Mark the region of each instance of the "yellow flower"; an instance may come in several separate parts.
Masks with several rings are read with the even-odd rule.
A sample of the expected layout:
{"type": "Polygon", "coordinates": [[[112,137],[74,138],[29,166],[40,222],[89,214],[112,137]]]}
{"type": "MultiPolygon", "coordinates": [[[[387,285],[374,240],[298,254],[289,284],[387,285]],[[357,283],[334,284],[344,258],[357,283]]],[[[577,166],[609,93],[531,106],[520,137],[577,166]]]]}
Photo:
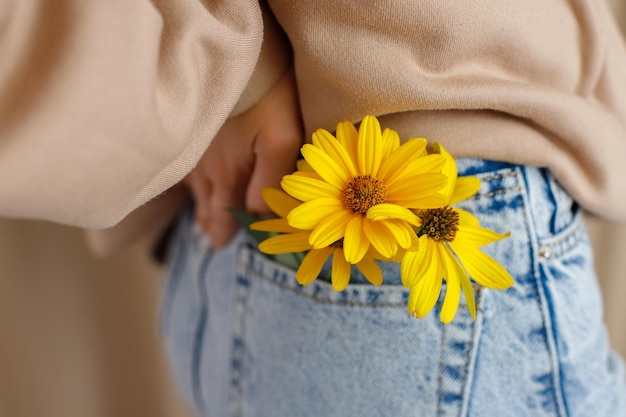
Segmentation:
{"type": "Polygon", "coordinates": [[[399,137],[395,131],[387,129],[382,133],[378,120],[373,116],[366,116],[361,123],[358,132],[350,122],[338,123],[336,137],[321,128],[313,134],[312,144],[303,145],[302,154],[311,170],[302,170],[284,177],[281,186],[287,193],[303,203],[292,209],[287,216],[288,224],[296,229],[310,231],[309,242],[313,249],[328,251],[340,242],[346,263],[358,265],[370,251],[370,246],[385,258],[391,258],[398,252],[398,248],[407,249],[414,247],[417,241],[413,227],[421,225],[418,216],[410,210],[440,207],[447,202],[445,196],[439,192],[447,186],[447,178],[441,171],[446,159],[439,155],[423,155],[428,141],[422,138],[413,138],[401,145],[399,137]]]}
{"type": "Polygon", "coordinates": [[[253,230],[277,233],[259,244],[259,249],[266,254],[305,253],[296,272],[296,280],[305,286],[317,278],[328,259],[332,256],[331,280],[334,290],[341,291],[348,285],[354,264],[373,285],[382,284],[383,276],[377,260],[401,262],[400,271],[403,284],[410,289],[408,308],[410,315],[421,318],[430,312],[439,298],[444,279],[447,285],[440,318],[446,324],[454,318],[463,291],[472,319],[477,315],[472,281],[489,288],[503,289],[513,285],[513,279],[499,263],[481,251],[482,246],[508,237],[480,226],[478,219],[468,212],[450,205],[475,195],[480,185],[480,179],[473,177],[458,177],[455,160],[442,146],[435,144],[430,152],[426,152],[427,140],[422,138],[413,138],[401,145],[398,133],[388,129],[382,132],[376,117],[366,116],[357,130],[350,122],[339,123],[335,137],[321,128],[314,133],[311,144],[304,145],[301,151],[305,161],[298,162],[298,171],[284,177],[281,183],[283,190],[265,189],[262,196],[278,218],[259,221],[250,226],[253,230]]]}
{"type": "MultiPolygon", "coordinates": [[[[513,280],[509,273],[495,260],[480,250],[483,246],[508,237],[488,229],[481,227],[477,218],[465,210],[448,206],[434,209],[422,210],[418,214],[421,220],[419,232],[419,244],[416,250],[408,250],[401,261],[401,276],[404,285],[411,289],[408,301],[408,309],[410,314],[417,318],[423,317],[430,312],[439,297],[442,287],[442,278],[446,279],[446,291],[440,316],[442,323],[448,323],[453,319],[458,308],[461,290],[465,295],[467,305],[473,320],[476,314],[475,300],[470,277],[480,285],[494,289],[504,289],[513,285],[513,280]]],[[[443,191],[449,198],[450,205],[474,195],[480,186],[480,179],[473,177],[457,177],[456,163],[442,146],[435,144],[434,151],[444,156],[447,161],[443,171],[450,177],[449,186],[443,191]]]]}
{"type": "MultiPolygon", "coordinates": [[[[277,254],[308,251],[296,273],[296,279],[302,285],[307,285],[314,281],[320,273],[323,266],[329,256],[333,256],[331,272],[331,281],[333,288],[337,291],[343,291],[349,282],[352,265],[346,261],[342,241],[336,242],[328,246],[316,249],[311,246],[309,239],[311,232],[296,229],[289,225],[286,218],[289,212],[301,203],[280,190],[274,189],[264,189],[262,196],[272,211],[281,218],[258,221],[249,226],[252,230],[282,233],[265,240],[259,244],[259,250],[267,254],[277,254]]],[[[356,265],[366,278],[374,285],[381,285],[383,279],[382,272],[375,261],[376,252],[371,248],[356,265]]]]}

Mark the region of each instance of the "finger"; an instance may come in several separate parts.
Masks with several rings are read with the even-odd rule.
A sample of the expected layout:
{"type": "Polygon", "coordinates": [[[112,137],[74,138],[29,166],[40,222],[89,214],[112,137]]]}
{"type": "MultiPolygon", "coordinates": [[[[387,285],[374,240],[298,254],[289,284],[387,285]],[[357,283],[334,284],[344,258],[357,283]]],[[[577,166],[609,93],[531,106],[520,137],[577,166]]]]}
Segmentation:
{"type": "Polygon", "coordinates": [[[263,134],[258,137],[254,147],[255,157],[255,162],[248,186],[246,197],[246,209],[251,212],[260,214],[268,212],[269,209],[261,196],[261,192],[263,188],[270,187],[279,188],[282,177],[294,171],[302,142],[302,133],[298,130],[294,129],[278,135],[263,134]]]}
{"type": "Polygon", "coordinates": [[[210,202],[210,206],[208,228],[208,232],[211,238],[213,247],[220,248],[229,242],[235,235],[239,229],[239,225],[234,216],[230,210],[235,209],[242,209],[244,197],[242,188],[219,187],[218,184],[212,184],[213,190],[210,202]]]}
{"type": "Polygon", "coordinates": [[[221,129],[196,167],[187,177],[185,181],[190,187],[196,201],[195,214],[196,221],[210,237],[212,247],[222,247],[235,234],[237,227],[234,217],[226,210],[230,208],[244,209],[244,197],[241,191],[247,182],[252,168],[253,158],[251,150],[254,136],[246,125],[235,120],[230,120],[221,129]],[[247,148],[249,152],[242,152],[242,147],[247,148]]]}
{"type": "Polygon", "coordinates": [[[199,225],[205,233],[208,233],[210,216],[211,186],[210,182],[201,174],[197,171],[194,170],[185,177],[185,184],[190,188],[194,201],[194,222],[199,225]]]}

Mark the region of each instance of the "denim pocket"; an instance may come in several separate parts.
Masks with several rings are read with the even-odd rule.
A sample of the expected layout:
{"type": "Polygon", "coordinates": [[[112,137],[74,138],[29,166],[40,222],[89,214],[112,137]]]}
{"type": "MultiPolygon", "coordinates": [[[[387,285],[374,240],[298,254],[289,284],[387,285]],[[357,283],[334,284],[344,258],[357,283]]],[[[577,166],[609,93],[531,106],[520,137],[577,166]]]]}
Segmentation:
{"type": "Polygon", "coordinates": [[[620,362],[610,350],[603,320],[601,296],[593,267],[593,260],[589,241],[584,227],[582,213],[578,209],[571,222],[554,235],[539,241],[539,265],[544,284],[547,305],[551,316],[553,340],[556,352],[555,360],[562,389],[563,403],[569,417],[598,416],[615,415],[613,410],[623,410],[626,416],[625,404],[620,406],[611,402],[620,399],[624,388],[623,375],[620,362]]]}
{"type": "Polygon", "coordinates": [[[422,320],[412,320],[407,311],[408,290],[398,285],[373,286],[368,284],[350,284],[344,292],[335,292],[329,283],[319,279],[305,288],[297,284],[294,272],[276,264],[245,244],[238,248],[236,281],[234,292],[231,382],[231,416],[295,415],[300,416],[386,416],[413,415],[417,409],[423,415],[459,415],[464,403],[467,382],[471,371],[473,352],[479,333],[481,314],[474,323],[463,305],[452,323],[445,326],[440,323],[437,310],[422,320]]]}

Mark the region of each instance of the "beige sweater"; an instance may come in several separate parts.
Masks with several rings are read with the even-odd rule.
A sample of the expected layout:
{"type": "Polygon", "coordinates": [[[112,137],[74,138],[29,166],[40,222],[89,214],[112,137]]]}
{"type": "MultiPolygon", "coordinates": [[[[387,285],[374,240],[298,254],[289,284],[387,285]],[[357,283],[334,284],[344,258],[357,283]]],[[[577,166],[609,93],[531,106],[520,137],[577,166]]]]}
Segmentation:
{"type": "MultiPolygon", "coordinates": [[[[0,4],[0,215],[43,219],[97,229],[115,225],[143,204],[141,209],[115,229],[127,240],[154,225],[148,218],[165,222],[178,207],[182,192],[164,192],[174,186],[195,164],[227,117],[245,111],[271,87],[288,65],[290,53],[271,21],[254,0],[203,1],[195,0],[56,0],[7,0],[0,4]]],[[[402,137],[421,136],[443,143],[454,155],[486,158],[548,167],[585,208],[605,218],[626,221],[626,50],[604,0],[450,0],[394,1],[270,0],[271,9],[291,42],[306,132],[322,127],[332,130],[339,120],[357,121],[365,114],[380,115],[382,124],[399,130],[402,137]]]]}

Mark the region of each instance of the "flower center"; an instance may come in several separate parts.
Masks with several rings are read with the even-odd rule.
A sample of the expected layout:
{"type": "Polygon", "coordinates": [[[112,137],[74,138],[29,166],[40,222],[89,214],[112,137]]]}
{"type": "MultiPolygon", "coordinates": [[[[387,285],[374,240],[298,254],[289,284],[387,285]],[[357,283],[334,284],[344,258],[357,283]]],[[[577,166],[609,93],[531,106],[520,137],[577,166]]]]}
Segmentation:
{"type": "Polygon", "coordinates": [[[386,202],[386,190],[383,183],[379,180],[368,175],[364,175],[353,178],[348,184],[346,188],[343,192],[343,202],[347,208],[358,214],[365,215],[369,209],[375,205],[386,202]]]}
{"type": "Polygon", "coordinates": [[[459,213],[448,205],[441,208],[424,210],[419,216],[422,221],[421,231],[417,234],[421,236],[425,234],[427,235],[436,241],[442,241],[453,242],[459,227],[459,213]]]}

